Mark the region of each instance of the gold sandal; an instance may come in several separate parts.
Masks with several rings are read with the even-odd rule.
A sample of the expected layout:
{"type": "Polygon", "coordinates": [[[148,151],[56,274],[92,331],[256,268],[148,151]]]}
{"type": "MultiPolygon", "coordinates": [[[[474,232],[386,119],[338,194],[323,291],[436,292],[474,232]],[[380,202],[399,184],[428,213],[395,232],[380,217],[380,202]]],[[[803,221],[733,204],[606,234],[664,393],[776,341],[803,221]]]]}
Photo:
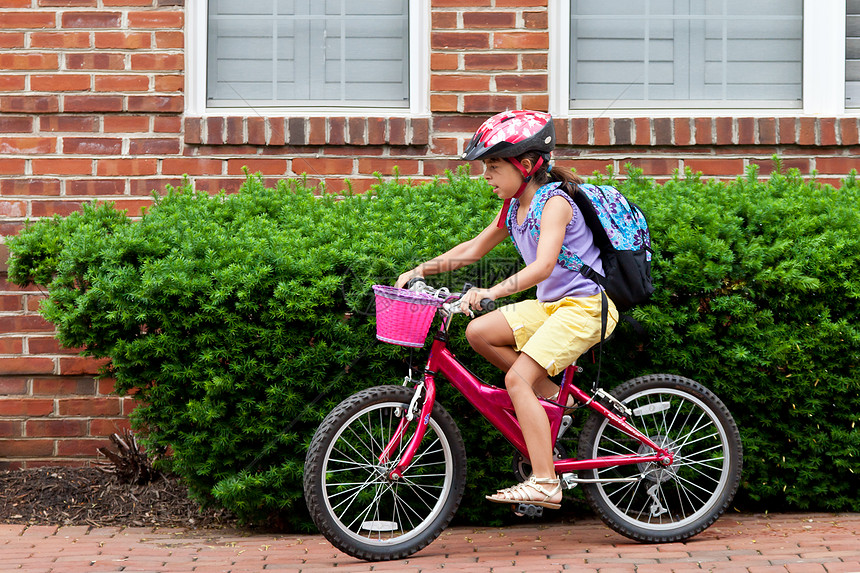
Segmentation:
{"type": "Polygon", "coordinates": [[[543,507],[549,509],[559,509],[561,504],[557,502],[548,501],[562,490],[560,480],[556,478],[537,478],[532,475],[528,480],[511,487],[500,490],[491,496],[485,496],[487,500],[497,503],[503,503],[516,504],[523,503],[543,507]],[[554,485],[555,487],[549,491],[540,484],[554,485]],[[533,494],[538,493],[537,497],[533,494]]]}

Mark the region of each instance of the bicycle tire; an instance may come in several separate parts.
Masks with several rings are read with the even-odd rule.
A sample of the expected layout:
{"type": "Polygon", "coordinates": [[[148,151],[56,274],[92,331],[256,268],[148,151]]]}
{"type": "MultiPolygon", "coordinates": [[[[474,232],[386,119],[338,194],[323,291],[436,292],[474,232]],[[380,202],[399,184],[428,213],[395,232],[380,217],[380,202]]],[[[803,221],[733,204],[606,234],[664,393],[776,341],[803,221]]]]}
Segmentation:
{"type": "MultiPolygon", "coordinates": [[[[659,445],[673,451],[673,464],[666,468],[654,462],[583,471],[582,477],[593,479],[639,478],[636,482],[584,484],[585,498],[605,524],[625,537],[647,543],[675,542],[690,538],[712,525],[729,506],[739,486],[742,470],[743,449],[737,426],[729,411],[716,395],[699,383],[683,377],[669,374],[654,374],[629,380],[610,392],[635,413],[627,420],[659,445]]],[[[594,411],[584,425],[580,437],[578,453],[580,458],[636,453],[650,453],[650,449],[610,425],[605,417],[594,411]]]]}
{"type": "Polygon", "coordinates": [[[450,522],[459,506],[465,485],[466,455],[462,437],[454,421],[441,404],[436,402],[431,412],[426,434],[410,465],[400,480],[393,482],[386,477],[399,460],[412,434],[408,432],[389,462],[383,464],[377,459],[408,407],[415,391],[403,386],[378,386],[361,391],[346,399],[330,412],[314,435],[305,461],[304,492],[307,506],[314,523],[331,544],[350,556],[369,561],[402,559],[422,549],[438,537],[450,522]]]}

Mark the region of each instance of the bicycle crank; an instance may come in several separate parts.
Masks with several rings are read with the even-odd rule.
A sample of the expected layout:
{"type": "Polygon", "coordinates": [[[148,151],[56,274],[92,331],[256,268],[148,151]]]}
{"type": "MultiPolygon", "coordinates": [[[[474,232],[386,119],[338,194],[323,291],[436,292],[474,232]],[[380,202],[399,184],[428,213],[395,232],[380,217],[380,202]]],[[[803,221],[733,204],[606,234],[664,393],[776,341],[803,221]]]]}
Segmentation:
{"type": "MultiPolygon", "coordinates": [[[[523,482],[527,480],[531,474],[531,466],[530,461],[517,451],[514,451],[512,461],[512,468],[514,475],[518,482],[523,482]]],[[[567,452],[562,444],[557,443],[554,448],[553,453],[553,458],[555,461],[565,459],[568,457],[567,452]]]]}

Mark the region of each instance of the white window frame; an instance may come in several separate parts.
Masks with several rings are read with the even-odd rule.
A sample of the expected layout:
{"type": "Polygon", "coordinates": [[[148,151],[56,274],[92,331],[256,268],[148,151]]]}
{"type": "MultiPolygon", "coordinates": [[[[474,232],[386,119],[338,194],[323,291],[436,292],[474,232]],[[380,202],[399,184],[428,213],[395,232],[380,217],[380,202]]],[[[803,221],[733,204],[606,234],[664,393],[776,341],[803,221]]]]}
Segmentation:
{"type": "Polygon", "coordinates": [[[846,0],[804,0],[803,23],[802,108],[763,108],[747,109],[705,108],[683,107],[668,109],[641,108],[605,109],[570,109],[570,0],[549,0],[550,44],[549,54],[550,88],[549,100],[551,114],[560,117],[630,117],[637,116],[660,117],[712,117],[735,116],[760,117],[835,116],[860,113],[860,109],[845,109],[845,60],[846,0]],[[842,33],[832,33],[835,29],[842,33]]]}
{"type": "Polygon", "coordinates": [[[409,0],[409,105],[405,107],[366,107],[325,105],[321,106],[247,107],[207,107],[206,95],[207,83],[207,66],[208,0],[186,0],[185,99],[185,113],[192,116],[238,116],[259,115],[267,117],[312,116],[362,117],[373,116],[400,117],[429,116],[429,81],[430,59],[429,43],[430,31],[430,0],[409,0]]]}

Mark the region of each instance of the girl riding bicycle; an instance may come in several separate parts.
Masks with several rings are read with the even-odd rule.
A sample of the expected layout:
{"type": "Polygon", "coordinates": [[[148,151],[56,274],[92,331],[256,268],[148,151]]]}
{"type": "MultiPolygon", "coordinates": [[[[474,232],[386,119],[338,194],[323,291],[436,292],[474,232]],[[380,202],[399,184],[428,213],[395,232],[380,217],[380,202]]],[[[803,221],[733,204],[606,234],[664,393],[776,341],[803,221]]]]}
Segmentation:
{"type": "MultiPolygon", "coordinates": [[[[486,497],[491,501],[501,503],[527,503],[557,510],[562,498],[561,485],[553,467],[552,439],[548,417],[538,398],[555,399],[559,388],[549,377],[558,374],[601,339],[601,293],[596,283],[563,265],[565,257],[574,254],[598,273],[603,272],[599,251],[578,207],[569,195],[582,181],[569,171],[551,166],[550,154],[556,143],[551,115],[533,111],[506,111],[489,118],[474,134],[463,155],[464,160],[483,160],[486,180],[504,202],[498,217],[475,237],[399,276],[395,286],[402,287],[412,278],[442,273],[475,263],[510,235],[527,266],[489,289],[471,288],[460,302],[464,310],[479,309],[482,299],[499,299],[537,286],[537,299],[514,303],[474,319],[465,332],[472,347],[491,363],[506,372],[505,382],[524,436],[533,472],[529,480],[486,497]]],[[[619,313],[608,298],[607,336],[616,326],[619,313]]]]}

